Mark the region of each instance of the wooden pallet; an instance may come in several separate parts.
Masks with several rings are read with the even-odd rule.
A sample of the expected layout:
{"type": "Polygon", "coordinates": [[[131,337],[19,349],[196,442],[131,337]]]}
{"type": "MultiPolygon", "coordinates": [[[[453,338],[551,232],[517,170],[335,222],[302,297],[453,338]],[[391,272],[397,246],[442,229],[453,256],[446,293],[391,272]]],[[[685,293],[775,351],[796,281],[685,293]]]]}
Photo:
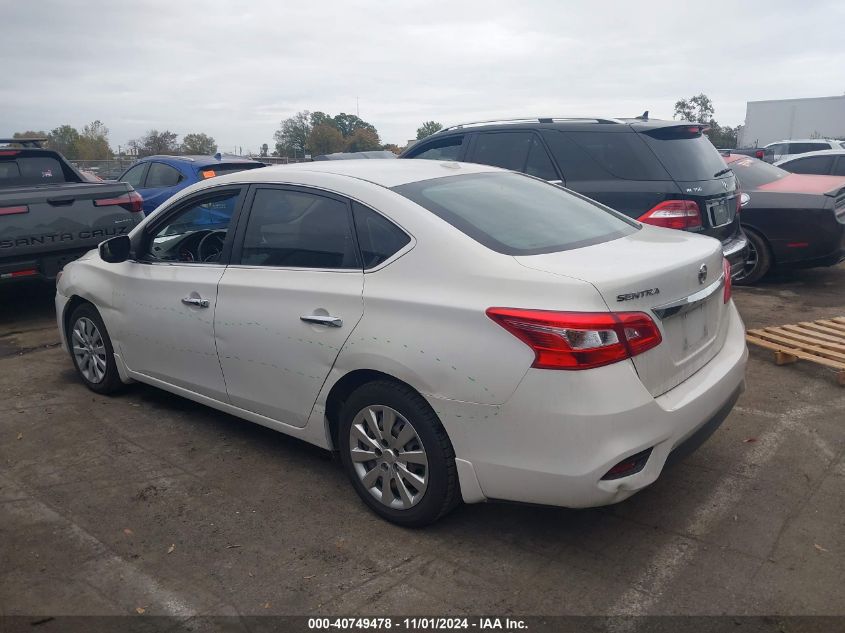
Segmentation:
{"type": "Polygon", "coordinates": [[[780,365],[793,363],[799,360],[807,360],[836,370],[838,384],[845,386],[845,317],[834,317],[829,319],[751,330],[746,333],[748,343],[774,351],[776,364],[780,365]]]}

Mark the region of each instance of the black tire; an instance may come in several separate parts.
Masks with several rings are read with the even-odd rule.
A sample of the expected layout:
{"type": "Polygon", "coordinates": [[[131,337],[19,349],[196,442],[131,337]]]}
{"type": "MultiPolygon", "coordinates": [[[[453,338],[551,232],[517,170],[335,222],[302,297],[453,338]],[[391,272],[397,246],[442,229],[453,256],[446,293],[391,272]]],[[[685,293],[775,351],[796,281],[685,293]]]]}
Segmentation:
{"type": "Polygon", "coordinates": [[[76,307],[73,311],[68,322],[67,337],[71,358],[78,375],[90,390],[105,395],[114,393],[122,389],[124,385],[120,378],[114,357],[113,347],[105,326],[97,310],[93,305],[86,303],[76,307]],[[96,329],[105,349],[105,368],[101,379],[92,378],[92,372],[80,366],[80,360],[74,352],[75,339],[74,334],[75,330],[81,323],[83,319],[92,324],[96,329]]]}
{"type": "MultiPolygon", "coordinates": [[[[453,447],[438,417],[426,400],[415,391],[406,385],[388,380],[380,380],[365,384],[352,393],[341,408],[339,430],[339,449],[342,463],[357,493],[367,506],[382,518],[404,527],[421,527],[432,523],[448,513],[460,503],[460,493],[453,447]],[[409,508],[397,508],[389,507],[373,495],[364,484],[352,456],[351,441],[355,417],[370,407],[390,407],[411,424],[416,437],[404,445],[414,451],[418,440],[427,459],[425,470],[427,477],[427,487],[409,508]]],[[[403,429],[404,423],[398,418],[394,427],[396,436],[403,429]]],[[[401,503],[397,490],[398,476],[391,475],[394,479],[392,491],[396,492],[397,502],[401,503]]],[[[391,460],[390,465],[381,465],[393,472],[394,464],[391,460]]],[[[365,469],[377,462],[369,462],[360,466],[365,469]]],[[[406,463],[405,468],[421,468],[413,464],[406,463]]],[[[402,462],[400,449],[395,461],[402,462]]]]}
{"type": "Polygon", "coordinates": [[[733,280],[736,285],[751,285],[757,282],[769,272],[772,262],[772,258],[771,251],[765,239],[758,233],[749,229],[744,229],[749,242],[748,251],[742,272],[733,280]]]}

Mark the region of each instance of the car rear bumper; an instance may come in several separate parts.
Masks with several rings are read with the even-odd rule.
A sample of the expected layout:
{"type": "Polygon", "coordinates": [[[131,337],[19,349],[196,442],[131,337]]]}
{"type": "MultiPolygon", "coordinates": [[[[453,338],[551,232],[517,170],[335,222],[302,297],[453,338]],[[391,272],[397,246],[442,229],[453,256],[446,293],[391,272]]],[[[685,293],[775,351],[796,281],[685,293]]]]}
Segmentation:
{"type": "Polygon", "coordinates": [[[748,248],[748,240],[744,232],[740,231],[738,234],[723,242],[722,247],[724,257],[728,260],[731,268],[731,277],[734,278],[742,272],[748,248]]]}
{"type": "Polygon", "coordinates": [[[731,304],[729,331],[723,348],[709,363],[677,387],[655,398],[645,389],[630,361],[586,371],[570,372],[530,369],[512,397],[501,407],[482,407],[443,401],[433,403],[452,439],[459,459],[462,491],[466,501],[496,499],[570,507],[588,507],[618,503],[656,480],[671,456],[674,460],[703,442],[727,416],[743,388],[747,353],[742,322],[735,307],[731,304]],[[635,473],[613,479],[602,478],[619,462],[645,451],[650,451],[643,467],[635,473]]]}
{"type": "Polygon", "coordinates": [[[68,251],[58,253],[46,254],[35,257],[0,261],[0,283],[31,279],[51,280],[56,278],[59,271],[68,263],[77,259],[90,250],[90,248],[68,251]]]}

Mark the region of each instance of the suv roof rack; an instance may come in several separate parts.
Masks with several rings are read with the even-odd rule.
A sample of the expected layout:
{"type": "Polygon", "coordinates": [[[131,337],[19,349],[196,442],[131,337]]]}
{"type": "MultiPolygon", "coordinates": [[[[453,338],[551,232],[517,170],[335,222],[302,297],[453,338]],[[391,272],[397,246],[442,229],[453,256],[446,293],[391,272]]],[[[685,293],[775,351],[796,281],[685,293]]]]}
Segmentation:
{"type": "Polygon", "coordinates": [[[575,122],[607,124],[623,124],[624,122],[618,119],[612,118],[590,117],[520,117],[522,118],[504,119],[495,119],[469,122],[457,124],[445,127],[442,131],[448,131],[477,126],[499,124],[505,125],[510,124],[538,123],[575,122]]]}
{"type": "Polygon", "coordinates": [[[42,148],[43,144],[49,140],[44,137],[23,137],[21,138],[0,138],[0,145],[7,145],[16,144],[23,147],[42,148]]]}

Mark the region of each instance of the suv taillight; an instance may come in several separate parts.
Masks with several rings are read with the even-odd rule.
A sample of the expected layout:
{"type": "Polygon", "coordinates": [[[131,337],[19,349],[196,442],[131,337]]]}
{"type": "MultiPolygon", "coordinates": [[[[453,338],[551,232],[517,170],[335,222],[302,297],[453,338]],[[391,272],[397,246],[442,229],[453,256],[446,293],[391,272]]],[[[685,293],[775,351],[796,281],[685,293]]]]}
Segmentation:
{"type": "Polygon", "coordinates": [[[668,200],[660,203],[638,218],[640,222],[661,227],[674,229],[687,230],[702,227],[702,222],[699,205],[695,201],[687,200],[668,200]]]}
{"type": "Polygon", "coordinates": [[[143,197],[136,191],[132,190],[126,194],[113,198],[106,198],[94,200],[95,206],[120,206],[131,212],[141,212],[143,209],[143,197]]]}
{"type": "Polygon", "coordinates": [[[662,339],[660,332],[653,320],[643,312],[599,313],[577,312],[563,312],[492,307],[485,312],[490,318],[530,347],[536,353],[532,367],[546,369],[582,370],[611,364],[640,354],[658,345],[662,339]]]}
{"type": "Polygon", "coordinates": [[[732,289],[731,266],[727,259],[723,259],[723,269],[725,277],[725,283],[723,291],[723,301],[726,305],[731,298],[732,294],[732,289]]]}

